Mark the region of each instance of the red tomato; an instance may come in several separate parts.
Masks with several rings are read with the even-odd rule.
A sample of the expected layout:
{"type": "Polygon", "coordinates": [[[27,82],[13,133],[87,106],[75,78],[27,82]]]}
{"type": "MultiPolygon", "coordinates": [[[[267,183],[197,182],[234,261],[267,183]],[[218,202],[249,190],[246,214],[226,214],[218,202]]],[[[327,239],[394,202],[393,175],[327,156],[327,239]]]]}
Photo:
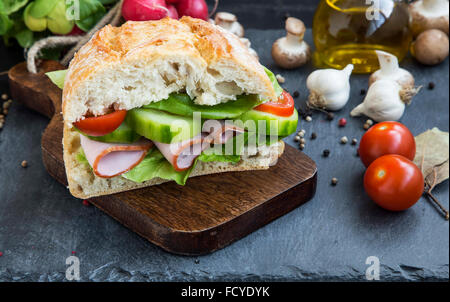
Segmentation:
{"type": "Polygon", "coordinates": [[[260,105],[254,108],[256,110],[265,112],[280,116],[288,117],[292,115],[294,111],[294,101],[292,97],[288,92],[285,91],[284,90],[282,94],[279,98],[277,102],[267,102],[260,105]]]}
{"type": "Polygon", "coordinates": [[[105,115],[94,117],[88,117],[73,124],[79,129],[79,130],[88,135],[93,136],[103,136],[112,132],[118,128],[122,123],[126,117],[127,111],[125,110],[118,110],[111,113],[105,115]]]}
{"type": "Polygon", "coordinates": [[[419,168],[411,161],[403,156],[390,154],[392,155],[385,155],[375,160],[368,168],[364,176],[364,186],[367,193],[373,201],[383,208],[392,211],[402,211],[407,209],[414,205],[419,199],[423,193],[424,189],[424,178],[419,168]]]}
{"type": "Polygon", "coordinates": [[[396,122],[382,122],[371,127],[364,135],[361,140],[359,148],[359,154],[362,161],[367,168],[373,161],[381,156],[389,154],[396,154],[401,155],[411,160],[415,158],[416,149],[414,137],[407,127],[400,123],[396,122]]]}

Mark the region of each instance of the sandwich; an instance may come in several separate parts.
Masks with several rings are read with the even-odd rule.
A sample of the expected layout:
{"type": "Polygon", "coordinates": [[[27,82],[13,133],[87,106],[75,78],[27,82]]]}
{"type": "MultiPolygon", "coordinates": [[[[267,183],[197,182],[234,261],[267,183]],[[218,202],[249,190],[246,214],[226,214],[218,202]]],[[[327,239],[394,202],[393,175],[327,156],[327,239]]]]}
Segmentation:
{"type": "Polygon", "coordinates": [[[235,171],[243,171],[267,169],[274,164],[284,151],[283,139],[297,130],[298,116],[292,97],[280,87],[273,73],[261,65],[239,38],[219,27],[198,19],[184,17],[179,20],[167,18],[157,21],[127,22],[120,27],[107,26],[98,31],[76,54],[68,69],[47,74],[63,91],[62,111],[64,119],[63,141],[64,161],[69,188],[73,196],[83,199],[156,185],[172,180],[181,185],[189,185],[188,177],[235,171]]]}

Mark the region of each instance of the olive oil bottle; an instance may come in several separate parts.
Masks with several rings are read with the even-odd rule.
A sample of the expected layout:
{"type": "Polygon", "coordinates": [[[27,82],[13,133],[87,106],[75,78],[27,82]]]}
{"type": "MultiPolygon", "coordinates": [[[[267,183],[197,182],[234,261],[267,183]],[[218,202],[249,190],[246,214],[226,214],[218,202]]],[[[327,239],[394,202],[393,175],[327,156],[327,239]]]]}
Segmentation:
{"type": "Polygon", "coordinates": [[[313,33],[316,50],[314,57],[315,64],[319,67],[330,67],[342,70],[347,64],[355,64],[354,73],[370,73],[380,68],[375,50],[382,50],[396,55],[400,61],[407,55],[412,38],[412,35],[408,27],[409,17],[407,5],[404,1],[394,0],[321,0],[314,17],[313,28],[313,33]]]}

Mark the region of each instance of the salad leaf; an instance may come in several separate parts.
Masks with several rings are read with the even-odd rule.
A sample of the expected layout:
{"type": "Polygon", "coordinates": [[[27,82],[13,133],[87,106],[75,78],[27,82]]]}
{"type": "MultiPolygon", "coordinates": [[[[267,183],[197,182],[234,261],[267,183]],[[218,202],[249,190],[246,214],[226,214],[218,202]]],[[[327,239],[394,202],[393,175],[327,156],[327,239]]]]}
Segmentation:
{"type": "Polygon", "coordinates": [[[24,29],[13,36],[17,39],[17,40],[20,46],[24,48],[28,48],[31,47],[34,41],[33,33],[32,31],[28,29],[24,29]]]}
{"type": "Polygon", "coordinates": [[[19,10],[27,4],[28,0],[0,0],[0,13],[5,13],[3,14],[7,15],[11,14],[19,10]]]}
{"type": "Polygon", "coordinates": [[[7,33],[13,25],[13,23],[9,18],[7,15],[2,12],[0,12],[0,35],[3,35],[7,33]]]}
{"type": "Polygon", "coordinates": [[[170,95],[168,99],[146,105],[142,108],[152,109],[156,109],[178,115],[185,116],[193,116],[193,112],[200,112],[203,119],[218,119],[235,118],[250,110],[261,103],[258,97],[253,95],[251,96],[243,95],[238,97],[237,100],[212,106],[200,105],[195,104],[191,98],[186,94],[181,93],[170,95]]]}
{"type": "Polygon", "coordinates": [[[103,5],[107,5],[112,4],[117,2],[119,0],[99,0],[103,5]]]}
{"type": "Polygon", "coordinates": [[[37,18],[43,18],[50,14],[50,13],[61,0],[36,0],[30,4],[30,9],[29,13],[32,17],[37,18]]]}
{"type": "Polygon", "coordinates": [[[279,85],[278,80],[277,80],[275,75],[270,70],[263,66],[264,69],[266,73],[271,81],[274,88],[277,96],[279,96],[282,94],[283,90],[283,88],[279,85]]]}
{"type": "Polygon", "coordinates": [[[203,162],[225,162],[238,163],[241,159],[240,155],[224,155],[212,154],[208,154],[208,152],[203,152],[197,159],[203,162]]]}
{"type": "Polygon", "coordinates": [[[104,16],[106,12],[105,8],[101,2],[97,0],[79,0],[80,13],[79,20],[76,21],[76,25],[81,29],[86,32],[87,32],[104,16]]]}
{"type": "Polygon", "coordinates": [[[172,166],[165,158],[157,148],[153,148],[141,162],[141,163],[134,168],[128,172],[121,175],[125,178],[138,183],[144,182],[152,179],[157,177],[168,180],[172,180],[176,182],[180,185],[185,185],[187,179],[192,171],[195,164],[189,169],[185,171],[179,172],[175,170],[172,166]]]}
{"type": "Polygon", "coordinates": [[[68,70],[66,69],[64,70],[60,70],[51,72],[47,72],[46,74],[50,79],[53,83],[61,89],[63,89],[64,85],[64,81],[68,70]]]}

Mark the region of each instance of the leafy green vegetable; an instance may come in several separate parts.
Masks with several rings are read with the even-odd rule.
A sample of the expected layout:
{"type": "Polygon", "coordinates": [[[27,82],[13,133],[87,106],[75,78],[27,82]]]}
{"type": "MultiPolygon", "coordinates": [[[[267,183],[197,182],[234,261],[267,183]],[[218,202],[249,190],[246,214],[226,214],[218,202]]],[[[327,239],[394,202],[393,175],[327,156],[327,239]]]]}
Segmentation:
{"type": "Polygon", "coordinates": [[[29,13],[32,17],[37,18],[43,18],[50,14],[50,13],[61,0],[36,0],[30,4],[30,9],[29,13]]]}
{"type": "Polygon", "coordinates": [[[224,155],[212,154],[208,154],[208,152],[203,152],[197,159],[203,162],[225,162],[238,163],[241,159],[240,155],[224,155]]]}
{"type": "Polygon", "coordinates": [[[2,12],[0,12],[0,35],[4,35],[5,34],[9,31],[13,24],[13,23],[9,18],[7,15],[2,12]]]}
{"type": "Polygon", "coordinates": [[[16,34],[15,37],[20,45],[20,46],[24,48],[28,48],[31,47],[34,41],[33,34],[33,32],[28,29],[24,29],[16,34]]]}
{"type": "Polygon", "coordinates": [[[106,12],[105,8],[101,2],[97,0],[79,0],[80,14],[80,18],[76,22],[77,26],[84,31],[87,32],[104,16],[106,12]]]}
{"type": "Polygon", "coordinates": [[[235,118],[250,110],[261,103],[261,102],[257,96],[249,96],[243,95],[238,97],[237,100],[212,106],[200,105],[195,104],[191,98],[186,94],[179,93],[170,95],[168,99],[144,106],[144,108],[152,109],[156,109],[178,115],[185,116],[193,116],[193,112],[200,112],[203,119],[218,119],[235,118]]]}
{"type": "Polygon", "coordinates": [[[46,74],[50,79],[53,83],[61,89],[63,89],[64,85],[64,81],[68,70],[67,69],[65,70],[60,70],[51,72],[47,72],[46,74]]]}
{"type": "Polygon", "coordinates": [[[144,182],[152,179],[157,177],[168,180],[172,180],[176,182],[180,185],[185,185],[187,179],[192,171],[195,164],[189,169],[185,171],[179,172],[174,169],[172,165],[168,162],[157,148],[153,148],[141,162],[141,163],[134,168],[128,172],[121,175],[125,178],[138,183],[144,182]]]}
{"type": "Polygon", "coordinates": [[[27,4],[28,0],[0,0],[0,13],[4,13],[5,15],[9,15],[19,10],[27,4]]]}
{"type": "Polygon", "coordinates": [[[277,79],[276,78],[276,77],[270,70],[263,66],[264,69],[266,73],[271,81],[274,88],[277,96],[279,96],[282,94],[283,90],[283,89],[279,84],[277,79]]]}

